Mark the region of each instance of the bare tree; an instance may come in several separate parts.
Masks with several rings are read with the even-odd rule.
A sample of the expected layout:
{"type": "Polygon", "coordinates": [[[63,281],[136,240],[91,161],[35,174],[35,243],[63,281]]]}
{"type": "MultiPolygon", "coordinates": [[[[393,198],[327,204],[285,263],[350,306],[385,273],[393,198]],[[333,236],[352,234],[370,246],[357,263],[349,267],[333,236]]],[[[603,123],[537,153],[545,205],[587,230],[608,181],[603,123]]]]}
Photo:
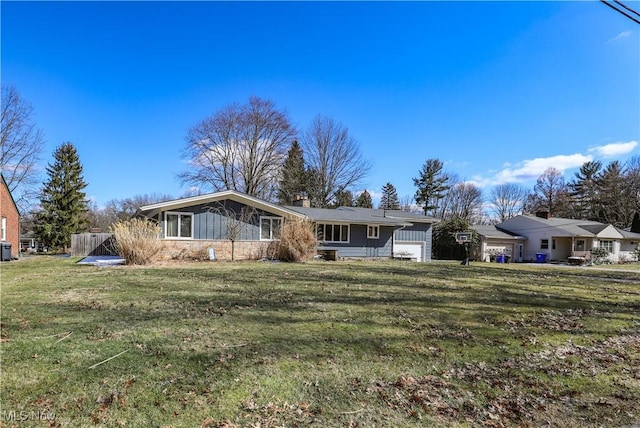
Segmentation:
{"type": "Polygon", "coordinates": [[[441,214],[441,218],[448,219],[459,218],[471,224],[477,223],[482,217],[483,201],[481,188],[471,183],[459,182],[450,187],[445,196],[442,205],[447,209],[441,214]]]}
{"type": "Polygon", "coordinates": [[[36,127],[32,121],[33,107],[21,97],[15,86],[2,86],[2,94],[0,118],[0,169],[14,198],[22,211],[26,211],[29,204],[37,195],[37,187],[42,181],[39,176],[40,172],[38,166],[40,161],[44,143],[42,131],[36,127]]]}
{"type": "Polygon", "coordinates": [[[247,104],[241,105],[235,103],[227,106],[199,123],[189,130],[186,148],[183,157],[189,161],[189,168],[179,175],[183,183],[199,186],[208,186],[217,191],[226,190],[234,190],[272,201],[278,186],[279,173],[290,145],[297,135],[285,112],[277,110],[273,102],[255,97],[250,97],[247,104]]]}
{"type": "Polygon", "coordinates": [[[568,207],[570,199],[567,184],[566,186],[563,174],[555,168],[551,167],[546,169],[543,173],[537,180],[533,193],[529,195],[525,204],[525,210],[534,213],[539,210],[546,209],[551,214],[558,217],[569,216],[568,207]]]}
{"type": "Polygon", "coordinates": [[[418,213],[422,212],[422,208],[415,204],[415,200],[413,195],[405,195],[400,198],[399,204],[400,202],[400,208],[398,208],[402,211],[409,212],[414,212],[418,213]]]}
{"type": "Polygon", "coordinates": [[[173,199],[171,195],[152,193],[154,194],[141,194],[122,199],[113,199],[107,202],[101,213],[108,220],[102,220],[112,223],[118,221],[129,220],[137,214],[141,206],[148,205],[173,199]]]}
{"type": "Polygon", "coordinates": [[[247,235],[249,226],[256,218],[256,211],[253,207],[245,206],[234,208],[234,207],[223,202],[219,202],[208,208],[210,212],[219,215],[223,223],[226,234],[226,238],[230,241],[232,246],[231,259],[235,261],[235,242],[243,238],[248,239],[247,235]]]}
{"type": "Polygon", "coordinates": [[[358,141],[350,135],[347,127],[327,117],[317,116],[313,121],[307,131],[302,134],[301,145],[305,154],[309,178],[309,193],[312,205],[318,207],[329,207],[339,193],[354,187],[366,177],[372,166],[364,158],[361,153],[358,141]]]}
{"type": "Polygon", "coordinates": [[[513,183],[503,183],[505,184],[496,185],[492,190],[490,196],[490,203],[498,221],[502,222],[517,215],[522,213],[525,200],[527,196],[527,191],[520,185],[513,183]]]}

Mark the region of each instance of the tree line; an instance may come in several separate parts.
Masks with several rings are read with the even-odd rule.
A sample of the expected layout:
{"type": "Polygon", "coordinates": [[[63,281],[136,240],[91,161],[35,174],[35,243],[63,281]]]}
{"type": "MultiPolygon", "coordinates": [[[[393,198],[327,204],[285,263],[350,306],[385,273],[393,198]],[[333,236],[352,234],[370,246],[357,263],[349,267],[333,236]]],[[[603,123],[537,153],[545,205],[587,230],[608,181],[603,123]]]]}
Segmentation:
{"type": "MultiPolygon", "coordinates": [[[[362,154],[359,143],[343,124],[329,117],[317,115],[306,129],[298,131],[284,112],[271,101],[251,96],[245,104],[231,103],[189,128],[182,156],[188,166],[178,177],[183,184],[197,187],[199,192],[233,190],[285,205],[292,205],[298,197],[308,197],[311,207],[332,208],[343,206],[374,208],[371,194],[361,187],[372,166],[362,154]]],[[[498,223],[518,214],[547,210],[552,216],[593,220],[629,228],[640,211],[640,157],[636,156],[624,164],[614,161],[606,165],[599,161],[586,162],[568,183],[560,171],[550,167],[538,178],[532,191],[514,183],[496,184],[486,196],[479,186],[459,178],[456,174],[446,170],[442,161],[434,158],[427,159],[413,180],[416,194],[400,199],[393,184],[389,182],[383,185],[378,209],[417,211],[441,220],[434,232],[445,231],[450,235],[454,229],[464,230],[471,224],[498,223]]],[[[133,217],[140,206],[171,199],[170,195],[150,194],[110,200],[103,208],[86,201],[81,163],[73,143],[64,143],[55,150],[53,163],[46,168],[48,178],[40,188],[37,170],[41,159],[43,136],[31,121],[32,107],[20,97],[15,87],[2,87],[1,171],[21,206],[26,230],[33,230],[42,241],[52,246],[64,247],[70,241],[70,233],[79,232],[95,227],[105,230],[115,222],[133,217]]]]}

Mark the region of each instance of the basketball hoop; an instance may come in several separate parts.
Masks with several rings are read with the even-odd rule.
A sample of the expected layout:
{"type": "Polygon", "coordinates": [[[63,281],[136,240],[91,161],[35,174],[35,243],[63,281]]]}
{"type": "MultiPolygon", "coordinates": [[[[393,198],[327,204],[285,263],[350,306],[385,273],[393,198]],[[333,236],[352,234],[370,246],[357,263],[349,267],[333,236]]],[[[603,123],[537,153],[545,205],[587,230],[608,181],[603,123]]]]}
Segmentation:
{"type": "Polygon", "coordinates": [[[467,244],[471,242],[472,240],[472,233],[470,232],[459,232],[455,234],[455,238],[458,244],[467,244]]]}

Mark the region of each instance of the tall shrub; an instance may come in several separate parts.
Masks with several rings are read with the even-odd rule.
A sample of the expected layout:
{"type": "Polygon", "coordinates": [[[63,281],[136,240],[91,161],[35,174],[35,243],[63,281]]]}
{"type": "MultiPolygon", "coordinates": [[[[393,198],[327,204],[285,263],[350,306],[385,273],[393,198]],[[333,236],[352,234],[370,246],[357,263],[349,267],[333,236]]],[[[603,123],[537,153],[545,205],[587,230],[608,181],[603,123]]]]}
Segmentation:
{"type": "Polygon", "coordinates": [[[148,220],[137,218],[120,221],[111,226],[110,231],[114,234],[116,251],[124,258],[126,264],[142,265],[147,264],[155,260],[162,247],[160,239],[160,227],[154,222],[148,220]]]}
{"type": "Polygon", "coordinates": [[[275,258],[282,261],[293,262],[307,261],[313,258],[316,253],[317,241],[313,225],[310,221],[285,221],[282,227],[279,240],[275,244],[275,258]]]}

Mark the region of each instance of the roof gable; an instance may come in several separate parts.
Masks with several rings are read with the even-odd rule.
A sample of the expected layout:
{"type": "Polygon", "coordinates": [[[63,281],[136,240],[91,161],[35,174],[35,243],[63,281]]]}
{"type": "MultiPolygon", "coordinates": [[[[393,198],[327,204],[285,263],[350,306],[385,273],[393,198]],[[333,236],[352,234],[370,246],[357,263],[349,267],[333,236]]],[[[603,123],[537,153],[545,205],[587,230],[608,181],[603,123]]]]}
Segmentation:
{"type": "Polygon", "coordinates": [[[139,208],[143,214],[152,216],[162,211],[172,210],[224,200],[232,200],[250,206],[278,214],[284,217],[304,217],[299,213],[264,200],[239,192],[232,190],[212,193],[191,197],[172,200],[144,206],[139,208]]]}

